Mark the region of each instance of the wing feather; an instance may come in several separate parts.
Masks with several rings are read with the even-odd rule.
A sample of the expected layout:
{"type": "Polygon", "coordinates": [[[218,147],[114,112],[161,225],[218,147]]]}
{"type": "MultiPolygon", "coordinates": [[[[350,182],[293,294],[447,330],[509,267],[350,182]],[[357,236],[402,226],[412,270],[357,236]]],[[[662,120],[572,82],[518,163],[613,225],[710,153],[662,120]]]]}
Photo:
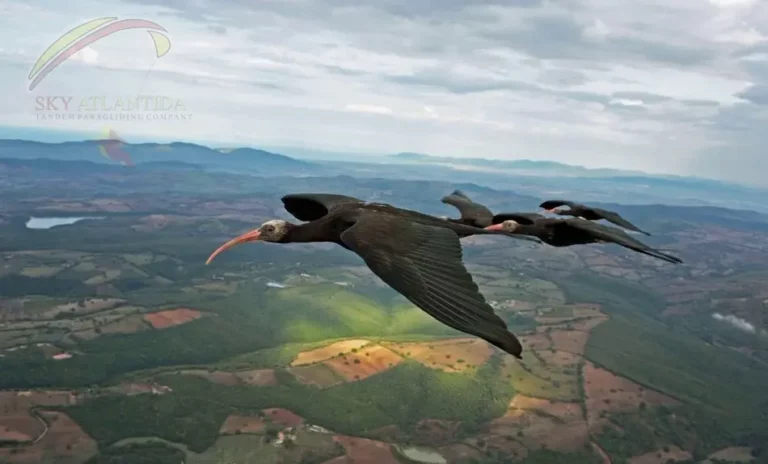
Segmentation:
{"type": "Polygon", "coordinates": [[[614,243],[637,252],[644,254],[672,263],[681,264],[682,260],[674,256],[664,253],[649,246],[630,236],[623,230],[588,221],[577,219],[571,219],[566,221],[570,227],[574,227],[586,232],[600,240],[606,242],[614,243]]]}
{"type": "Polygon", "coordinates": [[[290,194],[282,197],[282,201],[286,210],[295,217],[302,221],[312,221],[317,220],[325,216],[333,206],[345,203],[363,203],[362,200],[349,196],[334,194],[312,193],[304,193],[302,194],[290,194]]]}
{"type": "Polygon", "coordinates": [[[521,343],[508,329],[506,324],[487,303],[462,262],[462,251],[458,235],[449,229],[411,222],[396,216],[376,214],[361,214],[352,226],[341,235],[342,242],[350,249],[362,257],[370,269],[386,283],[418,307],[439,321],[457,330],[477,336],[519,358],[522,351],[521,343]]]}
{"type": "Polygon", "coordinates": [[[627,220],[617,213],[613,211],[605,210],[596,208],[592,210],[603,219],[626,229],[641,233],[650,236],[651,234],[642,230],[627,220]]]}
{"type": "Polygon", "coordinates": [[[545,209],[553,209],[562,206],[568,206],[572,208],[580,205],[577,203],[565,200],[549,200],[541,203],[538,207],[545,209]]]}
{"type": "Polygon", "coordinates": [[[451,205],[458,209],[461,215],[461,219],[471,222],[480,227],[485,227],[492,224],[493,213],[484,205],[474,202],[461,191],[454,191],[451,195],[447,195],[441,199],[443,203],[451,205]]]}

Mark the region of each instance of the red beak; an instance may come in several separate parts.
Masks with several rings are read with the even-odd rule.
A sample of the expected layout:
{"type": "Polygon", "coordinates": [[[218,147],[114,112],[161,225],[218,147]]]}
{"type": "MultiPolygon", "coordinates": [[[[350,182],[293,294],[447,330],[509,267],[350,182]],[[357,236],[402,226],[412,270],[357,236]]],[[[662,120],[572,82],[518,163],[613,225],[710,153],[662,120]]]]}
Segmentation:
{"type": "Polygon", "coordinates": [[[549,213],[553,213],[553,214],[558,212],[557,208],[554,208],[550,209],[545,209],[544,211],[549,213]]]}
{"type": "Polygon", "coordinates": [[[206,261],[206,266],[219,254],[231,248],[244,243],[261,240],[260,239],[261,232],[257,229],[241,235],[227,242],[214,251],[206,261]]]}
{"type": "Polygon", "coordinates": [[[485,227],[485,230],[496,231],[502,231],[503,229],[503,225],[501,222],[500,224],[490,225],[492,226],[485,227]]]}

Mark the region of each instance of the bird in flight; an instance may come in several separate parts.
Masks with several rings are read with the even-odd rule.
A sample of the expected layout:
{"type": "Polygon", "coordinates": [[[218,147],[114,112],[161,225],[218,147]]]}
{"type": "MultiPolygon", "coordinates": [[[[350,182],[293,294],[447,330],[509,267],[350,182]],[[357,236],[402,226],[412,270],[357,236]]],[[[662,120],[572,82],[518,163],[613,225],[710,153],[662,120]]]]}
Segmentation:
{"type": "Polygon", "coordinates": [[[304,224],[296,224],[279,219],[267,221],[258,228],[230,240],[212,253],[205,264],[210,263],[217,255],[237,245],[249,242],[296,243],[326,242],[335,243],[359,255],[375,275],[418,307],[442,323],[457,330],[480,337],[517,358],[521,358],[522,347],[516,336],[509,331],[507,325],[485,300],[462,261],[461,237],[479,234],[508,234],[503,231],[492,231],[448,221],[432,216],[379,203],[367,203],[353,197],[331,194],[308,193],[286,195],[282,199],[285,209],[304,224]]]}
{"type": "MultiPolygon", "coordinates": [[[[487,207],[470,199],[466,194],[459,190],[455,191],[441,199],[441,202],[456,207],[460,213],[460,219],[453,219],[449,218],[448,221],[483,228],[500,223],[504,220],[503,215],[496,215],[487,207]]],[[[536,213],[514,213],[515,215],[528,217],[532,219],[544,218],[544,216],[536,213]]]]}
{"type": "Polygon", "coordinates": [[[503,231],[513,234],[524,234],[539,238],[542,242],[555,247],[561,247],[584,244],[601,243],[614,243],[640,253],[652,256],[673,263],[683,263],[680,259],[652,248],[630,236],[620,229],[581,219],[562,219],[548,218],[540,214],[523,212],[494,214],[487,207],[472,200],[462,192],[457,190],[442,198],[442,202],[456,207],[460,211],[461,219],[448,219],[449,222],[464,224],[496,231],[503,231]]]}
{"type": "Polygon", "coordinates": [[[616,212],[594,207],[590,207],[579,203],[562,200],[549,200],[540,204],[539,207],[544,209],[548,212],[563,216],[570,216],[579,217],[591,221],[596,221],[602,219],[629,230],[637,232],[650,236],[651,234],[642,230],[621,216],[616,212]],[[566,206],[569,208],[558,208],[562,206],[566,206]]]}
{"type": "Polygon", "coordinates": [[[575,245],[598,243],[614,243],[639,253],[648,255],[672,263],[679,264],[683,261],[676,257],[650,247],[629,235],[620,229],[577,218],[565,219],[540,217],[540,219],[532,218],[527,214],[520,214],[510,213],[496,216],[501,222],[485,228],[488,230],[506,231],[511,233],[528,234],[538,237],[545,243],[555,247],[563,247],[575,245]]]}

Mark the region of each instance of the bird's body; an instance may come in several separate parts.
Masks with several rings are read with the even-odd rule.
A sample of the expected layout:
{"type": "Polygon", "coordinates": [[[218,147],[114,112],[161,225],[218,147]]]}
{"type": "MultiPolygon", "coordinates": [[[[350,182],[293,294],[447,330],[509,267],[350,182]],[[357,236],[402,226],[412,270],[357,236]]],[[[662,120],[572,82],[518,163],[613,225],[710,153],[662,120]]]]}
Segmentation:
{"type": "Polygon", "coordinates": [[[450,222],[472,226],[480,228],[485,228],[494,224],[498,224],[511,217],[528,218],[531,220],[544,219],[545,216],[535,213],[505,213],[495,214],[487,207],[472,200],[465,194],[456,189],[455,191],[441,199],[443,203],[451,205],[458,209],[461,217],[457,219],[446,218],[450,222]]]}
{"type": "Polygon", "coordinates": [[[628,230],[641,233],[650,236],[651,234],[642,230],[615,212],[595,207],[590,207],[579,203],[563,200],[549,200],[540,204],[540,207],[552,213],[563,216],[571,216],[591,221],[605,220],[628,230]],[[569,209],[557,209],[562,206],[567,206],[569,209]]]}
{"type": "Polygon", "coordinates": [[[482,338],[518,358],[523,349],[516,337],[508,331],[506,323],[495,314],[482,295],[463,264],[460,237],[479,234],[499,234],[499,231],[490,231],[379,203],[367,203],[352,197],[324,194],[295,194],[284,196],[282,200],[287,210],[298,219],[307,222],[299,225],[280,220],[267,221],[260,228],[242,235],[226,243],[212,254],[208,262],[221,252],[238,244],[257,240],[277,243],[326,242],[335,243],[359,255],[373,272],[391,287],[437,320],[453,328],[482,338]]]}
{"type": "Polygon", "coordinates": [[[526,234],[538,237],[545,243],[555,247],[600,243],[614,243],[639,253],[645,254],[672,263],[683,263],[680,259],[650,247],[629,235],[621,229],[610,227],[597,223],[576,218],[567,219],[551,218],[532,219],[528,217],[514,214],[507,214],[504,221],[489,227],[487,230],[506,230],[511,233],[526,234]]]}
{"type": "Polygon", "coordinates": [[[458,219],[448,219],[449,222],[457,223],[482,228],[492,225],[493,215],[492,211],[485,206],[473,201],[465,194],[461,190],[456,190],[441,199],[442,203],[448,204],[454,206],[459,210],[461,217],[458,219]]]}

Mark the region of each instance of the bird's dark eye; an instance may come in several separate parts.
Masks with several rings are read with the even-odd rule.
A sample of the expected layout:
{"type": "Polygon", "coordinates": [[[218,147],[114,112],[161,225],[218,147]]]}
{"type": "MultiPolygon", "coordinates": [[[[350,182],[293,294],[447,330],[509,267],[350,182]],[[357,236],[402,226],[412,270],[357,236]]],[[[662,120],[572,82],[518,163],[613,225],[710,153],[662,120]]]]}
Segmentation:
{"type": "Polygon", "coordinates": [[[274,227],[271,225],[270,225],[266,227],[266,231],[268,232],[272,232],[274,231],[274,227]]]}

